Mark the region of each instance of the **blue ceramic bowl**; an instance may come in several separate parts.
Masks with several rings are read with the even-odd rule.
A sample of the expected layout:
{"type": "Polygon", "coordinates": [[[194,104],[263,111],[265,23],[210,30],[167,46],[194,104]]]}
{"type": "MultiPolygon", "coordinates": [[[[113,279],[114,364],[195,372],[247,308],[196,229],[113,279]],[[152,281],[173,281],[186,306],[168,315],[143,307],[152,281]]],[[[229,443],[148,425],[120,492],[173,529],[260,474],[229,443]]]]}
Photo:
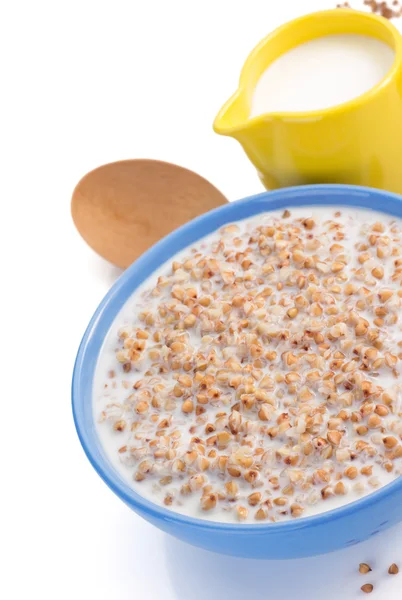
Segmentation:
{"type": "Polygon", "coordinates": [[[311,556],[355,545],[402,520],[402,477],[366,497],[331,511],[315,516],[278,523],[258,524],[225,524],[184,516],[152,503],[132,490],[111,465],[103,451],[96,433],[92,408],[92,383],[98,355],[103,341],[116,315],[139,284],[163,263],[179,251],[225,224],[271,210],[294,206],[333,205],[355,206],[378,210],[402,218],[402,198],[387,192],[360,187],[336,185],[314,185],[268,192],[226,205],[208,213],[183,226],[159,242],[128,268],[108,293],[96,311],[85,333],[78,352],[73,376],[72,393],[73,410],[76,428],[83,448],[94,468],[110,488],[131,508],[147,520],[166,532],[193,545],[224,554],[250,558],[282,559],[311,556]]]}

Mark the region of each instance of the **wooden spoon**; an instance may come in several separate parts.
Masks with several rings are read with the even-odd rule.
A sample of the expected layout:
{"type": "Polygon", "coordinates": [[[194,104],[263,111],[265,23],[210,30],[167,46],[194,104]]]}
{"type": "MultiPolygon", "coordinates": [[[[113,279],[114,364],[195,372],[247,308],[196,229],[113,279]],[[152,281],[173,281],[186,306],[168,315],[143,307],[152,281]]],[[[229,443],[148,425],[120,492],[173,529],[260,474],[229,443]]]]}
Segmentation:
{"type": "Polygon", "coordinates": [[[153,244],[167,234],[197,216],[226,203],[226,199],[213,185],[196,173],[176,165],[160,161],[144,159],[135,159],[116,162],[104,165],[90,172],[81,179],[73,192],[71,209],[74,222],[80,234],[91,247],[104,258],[121,268],[126,268],[138,257],[153,244]]]}

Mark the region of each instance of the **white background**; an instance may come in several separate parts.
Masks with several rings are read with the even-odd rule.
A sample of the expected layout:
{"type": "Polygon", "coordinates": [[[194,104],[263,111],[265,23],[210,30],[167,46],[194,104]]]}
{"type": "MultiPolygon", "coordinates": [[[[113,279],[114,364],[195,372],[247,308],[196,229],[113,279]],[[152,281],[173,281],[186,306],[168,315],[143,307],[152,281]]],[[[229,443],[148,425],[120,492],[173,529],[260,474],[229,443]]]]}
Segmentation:
{"type": "Polygon", "coordinates": [[[214,0],[48,1],[10,1],[0,3],[0,149],[2,282],[0,432],[0,551],[0,597],[5,600],[40,598],[44,600],[149,600],[211,600],[255,598],[351,599],[362,595],[358,587],[368,580],[355,572],[359,561],[368,560],[377,566],[371,579],[379,589],[370,598],[400,599],[402,575],[392,578],[385,573],[391,561],[402,561],[401,527],[348,551],[302,561],[272,562],[237,560],[194,549],[167,537],[132,513],[99,479],[84,455],[74,429],[70,406],[70,382],[74,358],[83,330],[101,298],[119,274],[118,270],[97,257],[76,234],[69,216],[69,202],[75,183],[88,171],[103,163],[124,158],[141,157],[164,159],[196,170],[215,184],[231,201],[262,190],[258,178],[236,142],[212,133],[212,121],[219,108],[236,87],[240,67],[252,47],[276,25],[311,9],[334,7],[336,0],[214,0]]]}

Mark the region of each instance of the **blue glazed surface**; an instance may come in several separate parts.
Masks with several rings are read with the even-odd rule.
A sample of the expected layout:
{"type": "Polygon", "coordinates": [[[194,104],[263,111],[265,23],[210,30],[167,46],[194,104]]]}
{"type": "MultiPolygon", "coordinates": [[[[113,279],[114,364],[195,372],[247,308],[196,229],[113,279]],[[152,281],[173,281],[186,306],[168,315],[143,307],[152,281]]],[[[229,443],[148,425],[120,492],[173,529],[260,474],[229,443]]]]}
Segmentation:
{"type": "Polygon", "coordinates": [[[241,557],[281,559],[303,557],[329,552],[356,544],[402,520],[402,477],[361,499],[337,509],[316,516],[282,522],[255,525],[218,523],[184,516],[144,499],[131,489],[110,464],[104,453],[97,436],[92,411],[92,383],[99,350],[116,315],[140,283],[162,264],[181,250],[225,224],[271,210],[296,206],[327,205],[354,206],[378,210],[402,218],[402,197],[393,194],[368,188],[337,185],[313,185],[267,192],[226,205],[208,213],[187,224],[160,241],[125,271],[104,298],[91,320],[80,345],[73,374],[72,393],[73,414],[78,435],[85,452],[92,465],[108,486],[133,510],[164,531],[193,545],[217,552],[241,557]]]}

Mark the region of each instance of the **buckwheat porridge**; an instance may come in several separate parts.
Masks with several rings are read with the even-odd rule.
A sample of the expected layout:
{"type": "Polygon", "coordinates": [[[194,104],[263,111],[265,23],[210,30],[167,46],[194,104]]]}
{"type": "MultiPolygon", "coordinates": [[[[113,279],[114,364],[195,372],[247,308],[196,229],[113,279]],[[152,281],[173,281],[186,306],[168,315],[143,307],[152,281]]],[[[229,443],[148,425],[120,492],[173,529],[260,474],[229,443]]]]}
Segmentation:
{"type": "Polygon", "coordinates": [[[230,522],[260,523],[312,515],[350,502],[390,482],[402,473],[402,426],[401,389],[402,329],[399,314],[402,298],[402,220],[368,210],[337,207],[306,207],[258,215],[229,225],[194,244],[168,262],[136,291],[115,320],[101,351],[94,382],[94,407],[99,437],[110,462],[140,495],[178,512],[205,519],[230,522]]]}

